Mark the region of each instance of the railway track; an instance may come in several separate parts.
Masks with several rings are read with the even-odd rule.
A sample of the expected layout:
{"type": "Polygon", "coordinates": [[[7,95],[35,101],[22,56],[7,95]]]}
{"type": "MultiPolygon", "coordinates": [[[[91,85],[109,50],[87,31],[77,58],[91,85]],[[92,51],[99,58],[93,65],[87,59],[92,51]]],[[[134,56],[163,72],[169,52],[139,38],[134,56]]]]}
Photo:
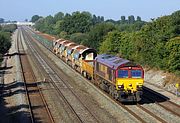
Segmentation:
{"type": "Polygon", "coordinates": [[[76,118],[77,122],[91,122],[96,123],[94,122],[99,122],[95,115],[93,114],[92,114],[90,109],[85,105],[83,103],[76,94],[68,82],[61,77],[58,72],[55,71],[56,67],[50,64],[52,63],[48,63],[46,59],[45,61],[38,52],[33,48],[32,44],[28,40],[32,38],[30,37],[26,37],[27,44],[35,55],[34,56],[42,66],[44,70],[48,75],[46,79],[47,80],[51,83],[54,89],[55,89],[71,111],[71,113],[73,113],[76,118]]]}
{"type": "Polygon", "coordinates": [[[137,103],[122,103],[116,100],[108,94],[102,90],[101,91],[110,98],[116,103],[124,109],[126,110],[133,116],[138,120],[143,123],[146,123],[146,121],[143,117],[138,115],[137,113],[136,115],[136,111],[135,111],[128,106],[130,104],[130,105],[134,105],[138,107],[140,109],[145,112],[149,115],[151,116],[158,121],[162,123],[167,123],[165,120],[159,117],[155,114],[150,111],[142,106],[140,105],[142,104],[137,103]]]}
{"type": "Polygon", "coordinates": [[[22,43],[23,38],[21,30],[20,32],[19,30],[18,35],[17,44],[18,52],[20,55],[20,62],[22,69],[22,73],[25,84],[25,91],[27,99],[28,104],[29,106],[30,118],[32,123],[39,122],[38,120],[41,120],[50,123],[54,123],[54,122],[53,118],[49,109],[46,101],[42,93],[40,88],[38,86],[36,82],[36,79],[33,71],[30,64],[26,53],[24,47],[22,43]]]}
{"type": "MultiPolygon", "coordinates": [[[[147,122],[143,119],[144,118],[140,116],[135,113],[135,111],[133,111],[130,107],[129,109],[128,105],[125,105],[115,100],[106,93],[105,92],[101,90],[102,92],[106,94],[106,95],[112,99],[120,106],[127,111],[132,115],[138,120],[141,122],[147,122]]],[[[136,104],[137,107],[145,112],[155,119],[160,122],[166,123],[168,121],[166,121],[162,118],[158,116],[149,110],[142,106],[142,104],[138,104],[140,103],[136,104]]],[[[46,47],[46,48],[52,52],[49,48],[46,47]]],[[[149,93],[152,95],[154,95],[154,93],[149,93]]],[[[175,105],[178,107],[179,107],[179,105],[175,105]]],[[[165,108],[167,105],[169,104],[165,105],[165,108]]],[[[166,103],[168,102],[163,102],[166,103]]],[[[173,109],[172,107],[171,109],[173,109]]],[[[176,114],[177,116],[177,113],[176,114]]]]}
{"type": "MultiPolygon", "coordinates": [[[[110,96],[103,91],[102,92],[104,93],[110,98],[113,100],[124,109],[127,111],[138,120],[142,122],[142,123],[146,123],[146,121],[135,113],[123,104],[115,100],[110,96]]],[[[46,47],[48,50],[52,52],[51,50],[46,47]]]]}
{"type": "Polygon", "coordinates": [[[180,117],[180,105],[177,104],[169,100],[165,97],[146,87],[142,88],[145,90],[145,94],[144,96],[149,100],[160,106],[166,110],[179,117],[180,117]],[[152,95],[153,93],[153,97],[152,95]]]}

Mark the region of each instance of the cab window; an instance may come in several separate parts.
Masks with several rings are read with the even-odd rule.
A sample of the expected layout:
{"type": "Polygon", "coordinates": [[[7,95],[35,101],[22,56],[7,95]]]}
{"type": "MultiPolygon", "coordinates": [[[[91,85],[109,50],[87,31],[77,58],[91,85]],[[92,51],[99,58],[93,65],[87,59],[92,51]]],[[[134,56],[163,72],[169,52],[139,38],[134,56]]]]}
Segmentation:
{"type": "Polygon", "coordinates": [[[142,71],[140,70],[131,70],[131,77],[134,78],[142,78],[142,71]]]}
{"type": "Polygon", "coordinates": [[[118,70],[118,78],[128,78],[128,70],[118,70]]]}

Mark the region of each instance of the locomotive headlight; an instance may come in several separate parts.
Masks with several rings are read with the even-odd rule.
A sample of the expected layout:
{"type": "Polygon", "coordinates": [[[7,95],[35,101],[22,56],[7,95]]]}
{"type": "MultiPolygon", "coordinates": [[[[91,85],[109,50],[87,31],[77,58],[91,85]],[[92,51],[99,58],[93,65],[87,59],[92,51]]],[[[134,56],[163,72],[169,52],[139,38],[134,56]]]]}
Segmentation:
{"type": "Polygon", "coordinates": [[[142,83],[137,83],[137,87],[141,88],[142,87],[142,83]]]}
{"type": "Polygon", "coordinates": [[[118,88],[121,88],[122,86],[123,85],[119,85],[118,88]]]}
{"type": "Polygon", "coordinates": [[[122,85],[118,85],[118,88],[123,88],[124,87],[123,84],[122,85]]]}
{"type": "Polygon", "coordinates": [[[141,88],[143,86],[141,85],[137,85],[138,88],[141,88]]]}
{"type": "Polygon", "coordinates": [[[139,83],[135,83],[138,85],[142,85],[142,83],[140,81],[139,83]]]}

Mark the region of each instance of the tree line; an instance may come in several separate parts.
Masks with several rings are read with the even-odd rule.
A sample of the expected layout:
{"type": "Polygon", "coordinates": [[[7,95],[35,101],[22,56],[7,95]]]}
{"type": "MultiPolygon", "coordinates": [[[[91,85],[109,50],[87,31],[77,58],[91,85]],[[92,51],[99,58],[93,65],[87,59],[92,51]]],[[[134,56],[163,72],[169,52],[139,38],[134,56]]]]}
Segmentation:
{"type": "Polygon", "coordinates": [[[17,28],[17,25],[13,24],[9,25],[6,25],[0,26],[0,61],[1,63],[3,54],[7,53],[9,49],[11,46],[11,35],[13,31],[17,28]]]}
{"type": "Polygon", "coordinates": [[[53,16],[50,15],[46,17],[36,15],[32,17],[31,21],[35,22],[35,28],[40,31],[54,35],[63,38],[71,40],[79,44],[82,44],[96,49],[100,53],[108,53],[118,55],[124,58],[126,58],[138,63],[152,67],[160,68],[161,69],[176,73],[178,75],[180,75],[180,35],[180,11],[177,11],[167,16],[160,17],[149,22],[142,21],[140,16],[135,17],[132,15],[127,17],[121,16],[120,20],[116,21],[112,19],[105,20],[103,16],[97,16],[92,14],[88,12],[77,12],[79,11],[71,13],[73,14],[59,12],[53,16]]]}
{"type": "Polygon", "coordinates": [[[111,19],[105,21],[104,17],[102,16],[98,16],[90,14],[92,13],[86,12],[82,12],[76,11],[78,12],[74,12],[71,14],[67,13],[65,14],[61,12],[58,13],[53,16],[50,15],[46,17],[43,17],[38,15],[34,15],[30,21],[35,22],[35,28],[40,31],[43,32],[58,36],[59,37],[75,41],[77,43],[85,45],[93,48],[98,49],[98,48],[103,40],[104,36],[109,32],[114,31],[112,30],[126,31],[130,32],[140,30],[140,29],[146,22],[141,20],[141,19],[138,15],[137,19],[132,15],[128,17],[122,16],[120,20],[116,21],[115,21],[111,19]]]}

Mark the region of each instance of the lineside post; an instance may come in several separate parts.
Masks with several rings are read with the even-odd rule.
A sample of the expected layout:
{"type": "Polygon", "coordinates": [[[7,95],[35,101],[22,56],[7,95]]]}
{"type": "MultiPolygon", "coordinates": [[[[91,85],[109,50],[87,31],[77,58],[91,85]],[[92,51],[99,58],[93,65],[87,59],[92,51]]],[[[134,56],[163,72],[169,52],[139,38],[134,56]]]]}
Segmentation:
{"type": "Polygon", "coordinates": [[[176,85],[176,96],[179,97],[180,95],[180,84],[178,83],[176,83],[175,87],[176,85]]]}

